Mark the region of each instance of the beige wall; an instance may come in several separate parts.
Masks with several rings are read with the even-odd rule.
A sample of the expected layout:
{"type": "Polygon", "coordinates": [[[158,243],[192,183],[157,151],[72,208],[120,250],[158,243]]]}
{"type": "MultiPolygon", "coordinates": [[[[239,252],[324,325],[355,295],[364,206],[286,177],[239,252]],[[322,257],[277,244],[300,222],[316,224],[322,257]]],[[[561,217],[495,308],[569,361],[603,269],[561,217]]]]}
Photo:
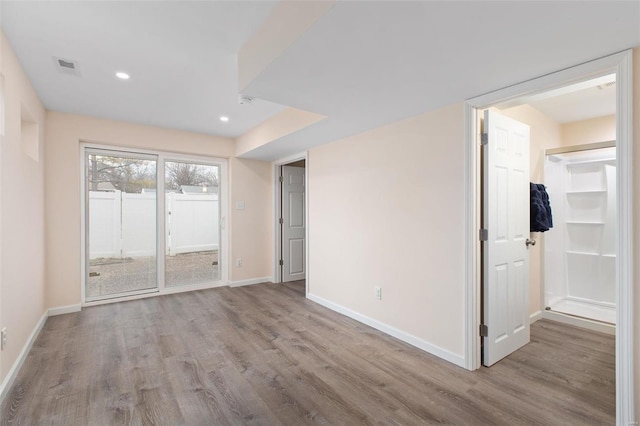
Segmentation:
{"type": "MultiPolygon", "coordinates": [[[[46,138],[48,149],[46,153],[46,208],[47,306],[58,307],[80,303],[81,259],[80,217],[81,213],[80,178],[80,141],[86,141],[108,145],[228,158],[235,154],[235,143],[230,139],[100,119],[56,112],[47,112],[46,138]]],[[[251,227],[245,226],[235,227],[234,223],[244,224],[242,220],[235,220],[238,212],[230,209],[231,217],[230,239],[233,243],[233,251],[229,257],[230,280],[271,276],[271,270],[266,266],[271,253],[268,248],[256,249],[248,235],[269,235],[269,229],[254,216],[271,211],[270,193],[262,182],[268,163],[258,162],[242,163],[231,161],[229,174],[232,178],[230,193],[233,201],[235,192],[234,181],[246,196],[245,201],[249,207],[242,215],[252,217],[251,227]],[[242,272],[232,267],[230,261],[237,257],[246,257],[242,272]],[[252,186],[250,191],[246,190],[246,186],[252,186]],[[257,276],[247,276],[253,273],[257,276]]]]}
{"type": "Polygon", "coordinates": [[[308,167],[309,181],[309,291],[314,295],[396,328],[459,356],[464,356],[464,222],[465,218],[464,179],[464,127],[463,104],[458,104],[312,149],[309,153],[308,167]],[[382,287],[382,300],[374,299],[374,286],[382,287]]]}
{"type": "Polygon", "coordinates": [[[565,123],[561,125],[562,140],[565,146],[577,145],[601,142],[612,141],[616,139],[616,115],[601,117],[569,123],[565,123]]]}
{"type": "Polygon", "coordinates": [[[231,181],[232,191],[231,198],[232,218],[231,251],[233,255],[230,265],[232,273],[232,281],[240,281],[272,276],[273,270],[272,260],[274,241],[273,231],[274,221],[272,167],[270,163],[252,160],[233,158],[231,162],[231,181]],[[239,201],[244,202],[245,206],[244,210],[237,210],[236,206],[239,201]],[[237,267],[235,262],[237,258],[242,258],[242,267],[237,267]]]}
{"type": "Polygon", "coordinates": [[[278,3],[258,30],[243,46],[238,53],[238,88],[241,93],[274,59],[278,57],[318,20],[322,16],[333,6],[335,0],[322,0],[318,1],[282,1],[278,3]]]}
{"type": "Polygon", "coordinates": [[[266,144],[302,129],[320,121],[327,117],[321,115],[293,108],[288,108],[271,117],[236,139],[236,155],[239,156],[266,144]]]}
{"type": "Polygon", "coordinates": [[[6,114],[5,119],[6,131],[0,142],[0,242],[1,257],[0,266],[0,324],[7,329],[7,346],[0,354],[0,381],[4,380],[35,327],[46,310],[45,301],[44,212],[44,144],[45,110],[20,65],[5,37],[0,34],[0,71],[4,77],[6,114]],[[22,144],[22,120],[29,120],[31,124],[25,122],[24,130],[34,137],[33,143],[22,144]]]}

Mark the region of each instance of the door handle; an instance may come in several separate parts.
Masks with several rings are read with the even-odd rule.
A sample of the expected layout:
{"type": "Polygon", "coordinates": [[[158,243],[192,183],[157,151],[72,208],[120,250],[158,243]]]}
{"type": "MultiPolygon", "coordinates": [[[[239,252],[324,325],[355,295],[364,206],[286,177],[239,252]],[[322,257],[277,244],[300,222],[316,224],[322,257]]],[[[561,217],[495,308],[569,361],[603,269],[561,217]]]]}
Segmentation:
{"type": "Polygon", "coordinates": [[[536,242],[537,241],[533,239],[526,239],[526,242],[525,243],[527,247],[531,246],[535,246],[536,242]]]}

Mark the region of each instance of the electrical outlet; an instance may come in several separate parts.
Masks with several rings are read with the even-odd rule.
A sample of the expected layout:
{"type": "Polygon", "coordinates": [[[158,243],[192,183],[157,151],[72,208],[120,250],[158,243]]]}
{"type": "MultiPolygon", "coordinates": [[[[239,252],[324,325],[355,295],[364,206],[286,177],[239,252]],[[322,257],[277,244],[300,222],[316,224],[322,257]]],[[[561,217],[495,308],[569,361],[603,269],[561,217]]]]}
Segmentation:
{"type": "Polygon", "coordinates": [[[242,258],[237,258],[236,261],[236,267],[242,267],[242,258]]]}
{"type": "Polygon", "coordinates": [[[374,293],[375,297],[377,300],[381,300],[382,298],[382,288],[380,287],[374,287],[374,293]]]}
{"type": "Polygon", "coordinates": [[[5,326],[0,332],[0,350],[4,350],[4,349],[6,345],[7,335],[7,331],[5,326]]]}

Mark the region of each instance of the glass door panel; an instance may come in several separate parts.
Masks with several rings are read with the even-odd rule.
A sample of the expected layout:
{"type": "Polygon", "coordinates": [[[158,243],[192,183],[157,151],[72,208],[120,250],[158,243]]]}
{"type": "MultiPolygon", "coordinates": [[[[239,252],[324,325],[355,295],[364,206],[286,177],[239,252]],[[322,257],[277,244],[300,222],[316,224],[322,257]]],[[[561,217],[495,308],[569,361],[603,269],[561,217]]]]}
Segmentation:
{"type": "Polygon", "coordinates": [[[156,193],[157,171],[157,160],[148,156],[141,156],[113,151],[87,150],[85,160],[86,173],[87,239],[87,274],[85,292],[87,300],[157,289],[157,262],[156,258],[157,246],[157,197],[156,193]]]}
{"type": "Polygon", "coordinates": [[[166,233],[165,274],[165,287],[172,287],[192,284],[207,283],[220,280],[220,166],[180,161],[165,161],[165,211],[166,233]]]}

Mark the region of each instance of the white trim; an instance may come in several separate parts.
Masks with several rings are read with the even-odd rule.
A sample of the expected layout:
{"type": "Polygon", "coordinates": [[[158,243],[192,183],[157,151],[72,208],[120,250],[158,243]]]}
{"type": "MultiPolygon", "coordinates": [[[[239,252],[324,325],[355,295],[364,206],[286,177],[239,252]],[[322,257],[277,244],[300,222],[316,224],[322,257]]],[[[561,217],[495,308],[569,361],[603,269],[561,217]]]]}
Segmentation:
{"type": "Polygon", "coordinates": [[[87,297],[82,304],[82,306],[89,306],[95,303],[99,304],[104,301],[112,301],[123,300],[130,296],[138,296],[143,297],[149,295],[161,294],[156,286],[152,288],[144,289],[109,294],[103,296],[93,297],[87,297]]]}
{"type": "Polygon", "coordinates": [[[403,331],[374,319],[322,298],[311,293],[307,294],[308,299],[321,305],[331,310],[339,313],[378,330],[411,345],[463,368],[465,367],[465,360],[463,356],[456,354],[403,331]]]}
{"type": "Polygon", "coordinates": [[[539,310],[531,314],[530,315],[530,324],[532,324],[539,320],[543,318],[543,315],[541,310],[539,310]]]}
{"type": "Polygon", "coordinates": [[[262,278],[246,279],[247,280],[231,281],[229,283],[229,287],[238,287],[259,284],[268,283],[272,283],[273,281],[273,277],[260,277],[262,278]]]}
{"type": "Polygon", "coordinates": [[[273,227],[274,244],[273,261],[273,282],[278,283],[282,283],[281,271],[279,263],[280,258],[279,254],[281,251],[281,229],[278,221],[280,212],[279,208],[281,196],[281,189],[279,180],[280,172],[279,167],[296,161],[305,160],[305,258],[305,294],[309,294],[309,260],[310,256],[309,245],[309,172],[309,151],[303,152],[272,161],[273,179],[274,184],[273,189],[273,202],[272,206],[274,214],[273,227]]]}
{"type": "Polygon", "coordinates": [[[0,404],[3,402],[8,392],[11,388],[17,376],[33,345],[44,325],[48,317],[48,311],[45,311],[29,336],[17,358],[0,386],[0,404]]]}
{"type": "Polygon", "coordinates": [[[465,106],[465,115],[464,119],[465,131],[465,187],[465,210],[467,214],[465,220],[465,279],[466,285],[465,308],[465,368],[472,370],[479,368],[481,360],[480,354],[481,339],[478,326],[481,322],[479,301],[481,297],[480,290],[480,245],[476,230],[480,230],[480,203],[475,202],[480,196],[478,173],[480,157],[477,153],[477,145],[467,141],[477,141],[478,126],[476,109],[467,102],[465,106]]]}
{"type": "Polygon", "coordinates": [[[633,98],[633,86],[632,51],[630,50],[623,54],[616,67],[616,86],[617,90],[616,125],[617,152],[616,156],[617,168],[617,220],[616,295],[617,316],[616,321],[616,418],[619,425],[636,424],[634,409],[634,323],[633,307],[634,303],[633,230],[633,133],[633,98]]]}
{"type": "Polygon", "coordinates": [[[72,304],[74,305],[69,305],[65,306],[50,308],[48,310],[48,316],[54,316],[77,312],[81,311],[81,305],[79,304],[72,304]]]}
{"type": "Polygon", "coordinates": [[[616,335],[616,325],[608,324],[583,318],[579,318],[564,314],[560,312],[552,311],[545,311],[542,314],[542,318],[590,330],[604,333],[612,335],[616,335]]]}
{"type": "Polygon", "coordinates": [[[283,165],[301,160],[306,160],[307,159],[308,151],[304,151],[296,154],[291,155],[272,161],[272,165],[277,166],[283,165]]]}
{"type": "Polygon", "coordinates": [[[216,288],[228,286],[228,281],[213,281],[211,282],[200,283],[194,284],[165,287],[164,291],[157,294],[158,296],[164,295],[180,293],[199,290],[203,290],[216,288]]]}
{"type": "Polygon", "coordinates": [[[228,283],[224,281],[217,281],[213,282],[204,283],[171,287],[166,287],[162,293],[154,289],[151,291],[142,292],[137,294],[132,294],[126,295],[120,294],[114,295],[109,298],[105,298],[87,301],[81,304],[82,307],[96,306],[114,303],[136,300],[152,297],[174,294],[199,290],[204,290],[228,286],[228,283]]]}
{"type": "Polygon", "coordinates": [[[476,189],[479,179],[476,166],[479,157],[476,136],[476,110],[527,95],[538,93],[615,72],[617,92],[617,172],[618,210],[616,281],[617,318],[616,339],[616,420],[618,425],[634,424],[634,379],[633,358],[634,350],[633,327],[633,254],[632,249],[633,201],[632,182],[633,176],[632,159],[632,50],[622,52],[553,73],[468,100],[465,106],[465,163],[467,167],[465,189],[466,202],[465,239],[466,266],[465,305],[466,336],[465,365],[469,370],[480,368],[480,339],[476,337],[479,323],[477,312],[480,306],[479,251],[477,240],[477,224],[480,200],[476,189]]]}
{"type": "Polygon", "coordinates": [[[86,269],[86,252],[88,251],[87,230],[87,222],[86,218],[89,207],[89,195],[86,191],[86,159],[85,144],[80,141],[78,146],[80,159],[80,198],[81,238],[81,245],[80,286],[81,302],[86,301],[86,283],[88,272],[86,269]]]}
{"type": "Polygon", "coordinates": [[[282,283],[282,270],[279,264],[281,249],[282,230],[280,226],[279,221],[281,198],[281,186],[278,178],[281,176],[280,164],[272,164],[273,170],[273,213],[274,211],[273,220],[274,231],[273,234],[274,238],[273,265],[273,275],[275,283],[282,283]]]}
{"type": "Polygon", "coordinates": [[[158,155],[156,166],[156,250],[155,254],[156,258],[156,282],[158,293],[165,293],[165,282],[166,252],[167,237],[166,230],[167,213],[165,187],[166,172],[165,167],[166,157],[162,158],[158,155]],[[159,194],[165,194],[164,196],[159,196],[159,194]]]}
{"type": "MultiPolygon", "coordinates": [[[[492,92],[478,96],[468,100],[467,103],[473,108],[485,109],[496,104],[513,100],[528,95],[540,93],[575,83],[613,73],[617,71],[619,65],[627,55],[631,56],[631,50],[628,50],[561,70],[492,92]]],[[[618,78],[616,78],[616,87],[618,83],[618,78]]]]}

